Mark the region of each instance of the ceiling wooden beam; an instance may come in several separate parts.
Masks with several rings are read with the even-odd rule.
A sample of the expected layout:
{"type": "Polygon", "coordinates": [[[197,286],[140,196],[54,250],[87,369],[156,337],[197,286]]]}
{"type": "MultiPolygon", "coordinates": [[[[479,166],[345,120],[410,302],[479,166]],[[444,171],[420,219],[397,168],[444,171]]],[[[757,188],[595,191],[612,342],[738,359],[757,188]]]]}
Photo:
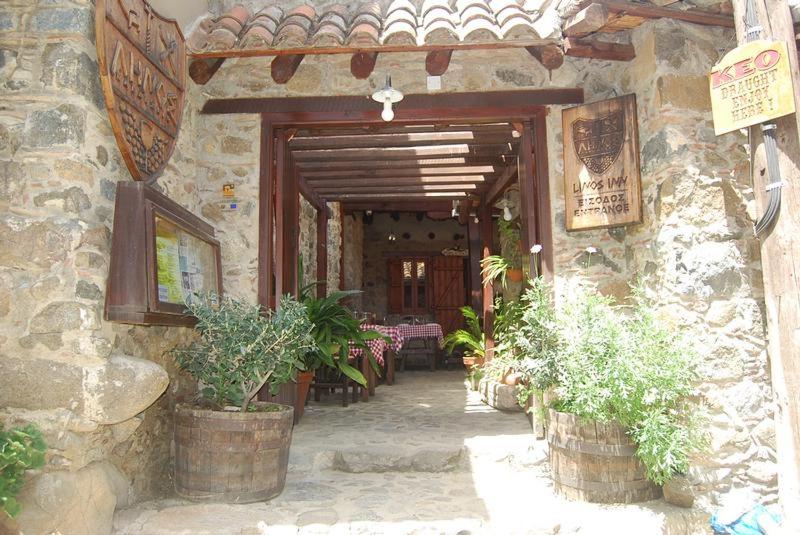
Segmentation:
{"type": "Polygon", "coordinates": [[[351,74],[357,79],[361,79],[361,80],[369,78],[374,69],[378,54],[377,52],[365,52],[361,51],[353,54],[350,65],[351,74]]]}
{"type": "Polygon", "coordinates": [[[546,69],[551,70],[557,69],[563,64],[564,58],[564,52],[559,46],[553,45],[545,45],[547,46],[531,47],[526,47],[526,50],[543,65],[546,69]]]}
{"type": "Polygon", "coordinates": [[[484,196],[484,202],[489,205],[494,204],[496,200],[500,197],[511,184],[517,175],[517,166],[513,165],[506,168],[503,172],[489,189],[487,193],[484,196]]]}
{"type": "Polygon", "coordinates": [[[510,154],[514,153],[514,148],[510,143],[502,144],[473,146],[463,143],[463,144],[398,147],[370,147],[351,149],[295,150],[291,152],[297,161],[323,161],[328,162],[335,161],[372,160],[376,161],[383,160],[411,159],[420,158],[448,158],[454,156],[483,156],[488,157],[505,154],[510,154]]]}
{"type": "Polygon", "coordinates": [[[278,56],[273,59],[271,63],[271,78],[278,84],[286,84],[292,78],[303,59],[304,55],[299,54],[295,55],[278,56]]]}
{"type": "Polygon", "coordinates": [[[406,186],[374,184],[370,186],[338,186],[314,188],[314,191],[319,195],[326,198],[332,195],[346,194],[391,193],[419,193],[432,191],[439,192],[450,192],[456,194],[469,191],[474,192],[478,190],[478,184],[462,184],[458,185],[438,184],[412,185],[406,186]]]}
{"type": "Polygon", "coordinates": [[[483,184],[492,183],[492,179],[486,177],[482,175],[464,176],[456,176],[405,177],[358,178],[347,179],[335,178],[330,179],[320,178],[306,181],[310,187],[317,189],[331,187],[368,186],[377,186],[386,183],[401,186],[415,186],[429,184],[458,185],[469,184],[483,184]]]}
{"type": "MultiPolygon", "coordinates": [[[[523,120],[546,113],[546,105],[584,103],[583,88],[548,88],[544,89],[513,91],[501,91],[477,93],[418,94],[407,95],[395,108],[394,125],[417,123],[450,123],[458,121],[466,123],[509,122],[519,119],[523,120]]],[[[206,102],[202,110],[203,114],[261,113],[264,119],[277,126],[289,124],[298,127],[309,125],[332,125],[343,126],[356,124],[360,126],[369,123],[380,125],[386,124],[381,117],[381,105],[363,96],[337,96],[333,97],[311,97],[212,99],[206,102]]]]}
{"type": "Polygon", "coordinates": [[[635,50],[633,45],[600,41],[593,39],[582,39],[571,37],[564,38],[564,50],[566,55],[574,57],[579,57],[593,59],[617,61],[629,61],[635,58],[635,50]]]}
{"type": "Polygon", "coordinates": [[[382,202],[378,201],[354,202],[352,201],[342,202],[342,209],[347,213],[370,210],[377,212],[389,212],[393,211],[404,212],[413,212],[417,211],[450,213],[452,206],[452,202],[447,200],[424,200],[414,200],[408,201],[398,200],[382,202]]]}
{"type": "Polygon", "coordinates": [[[297,162],[298,167],[306,171],[322,171],[346,170],[350,171],[377,170],[424,169],[451,168],[455,166],[505,166],[511,156],[489,157],[461,156],[449,158],[410,158],[402,160],[362,161],[332,161],[328,162],[320,161],[297,162]]]}
{"type": "Polygon", "coordinates": [[[429,52],[426,57],[426,70],[429,75],[434,76],[441,76],[446,72],[449,66],[453,50],[451,49],[446,49],[442,50],[437,50],[429,52]]]}
{"type": "Polygon", "coordinates": [[[334,170],[324,170],[304,171],[302,175],[310,181],[332,179],[368,179],[373,180],[377,178],[389,177],[393,180],[409,178],[419,178],[452,179],[456,180],[483,177],[497,172],[501,168],[496,165],[477,165],[473,166],[433,167],[414,167],[391,169],[376,169],[366,166],[362,169],[334,170]]]}
{"type": "Polygon", "coordinates": [[[469,217],[472,204],[471,199],[467,198],[459,201],[458,206],[458,220],[461,225],[465,225],[469,222],[469,217]]]}
{"type": "Polygon", "coordinates": [[[327,207],[324,200],[319,195],[307,182],[303,177],[298,175],[298,188],[302,196],[318,211],[327,210],[327,207]]]}
{"type": "Polygon", "coordinates": [[[566,37],[582,37],[598,30],[604,26],[609,20],[609,15],[608,11],[604,5],[597,3],[592,3],[568,19],[565,23],[563,32],[566,37]]]}
{"type": "Polygon", "coordinates": [[[471,145],[509,143],[515,143],[519,139],[514,137],[510,128],[503,132],[480,133],[467,130],[444,132],[414,133],[380,133],[356,135],[306,136],[297,136],[291,140],[290,146],[292,150],[317,149],[388,147],[402,147],[422,144],[439,145],[463,142],[471,145]]]}
{"type": "Polygon", "coordinates": [[[732,15],[725,15],[696,9],[682,10],[655,6],[643,3],[638,3],[616,0],[595,0],[595,2],[604,5],[610,13],[621,13],[630,16],[652,19],[667,18],[703,25],[727,27],[734,28],[734,20],[732,15]]]}
{"type": "Polygon", "coordinates": [[[203,85],[210,81],[211,79],[225,61],[225,58],[210,58],[206,59],[195,59],[190,62],[188,69],[189,75],[194,82],[199,85],[203,85]]]}
{"type": "Polygon", "coordinates": [[[453,124],[426,124],[396,125],[392,123],[385,124],[366,124],[362,126],[352,125],[341,127],[307,127],[300,130],[297,137],[346,136],[355,136],[375,134],[410,134],[471,131],[482,134],[501,133],[508,132],[511,127],[508,122],[499,123],[495,122],[484,123],[478,122],[457,122],[453,124]]]}
{"type": "Polygon", "coordinates": [[[426,199],[430,198],[437,199],[449,199],[456,200],[467,196],[467,193],[437,192],[425,192],[393,193],[363,193],[341,194],[333,194],[325,197],[327,201],[348,201],[371,200],[375,200],[379,201],[383,199],[426,199]]]}

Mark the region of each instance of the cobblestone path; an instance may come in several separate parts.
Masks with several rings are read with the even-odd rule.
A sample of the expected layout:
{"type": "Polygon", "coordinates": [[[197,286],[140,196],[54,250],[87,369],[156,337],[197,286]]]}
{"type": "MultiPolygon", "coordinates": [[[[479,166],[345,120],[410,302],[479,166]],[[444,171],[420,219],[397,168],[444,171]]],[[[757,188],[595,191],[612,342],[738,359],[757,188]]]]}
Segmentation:
{"type": "Polygon", "coordinates": [[[171,498],[142,504],[115,514],[115,533],[130,535],[204,534],[212,535],[333,534],[558,534],[572,533],[589,534],[708,533],[689,526],[698,524],[697,517],[659,501],[637,506],[602,506],[564,501],[553,493],[546,461],[545,443],[534,441],[527,418],[521,413],[503,413],[486,407],[476,393],[465,388],[463,372],[429,371],[400,373],[394,387],[380,386],[371,401],[340,407],[340,396],[310,403],[302,420],[294,429],[288,476],[284,493],[269,502],[244,505],[198,504],[171,498]]]}

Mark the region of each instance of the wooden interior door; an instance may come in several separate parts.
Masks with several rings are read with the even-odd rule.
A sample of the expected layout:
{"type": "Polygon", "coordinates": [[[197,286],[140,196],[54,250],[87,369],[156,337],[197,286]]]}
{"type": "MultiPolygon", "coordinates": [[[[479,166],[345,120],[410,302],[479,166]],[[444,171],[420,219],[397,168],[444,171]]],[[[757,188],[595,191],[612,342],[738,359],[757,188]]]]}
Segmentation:
{"type": "Polygon", "coordinates": [[[459,309],[467,304],[467,294],[465,280],[465,257],[439,256],[433,260],[433,297],[432,301],[436,322],[440,324],[445,335],[463,326],[463,316],[459,309]]]}

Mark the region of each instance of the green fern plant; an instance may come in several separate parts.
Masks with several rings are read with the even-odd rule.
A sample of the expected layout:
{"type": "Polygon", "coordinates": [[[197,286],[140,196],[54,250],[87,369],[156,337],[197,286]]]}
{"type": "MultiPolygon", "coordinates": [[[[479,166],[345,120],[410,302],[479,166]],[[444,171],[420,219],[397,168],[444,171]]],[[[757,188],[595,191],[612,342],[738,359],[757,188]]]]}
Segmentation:
{"type": "Polygon", "coordinates": [[[491,255],[481,260],[481,273],[483,277],[483,285],[488,286],[495,280],[499,279],[503,288],[506,288],[506,277],[509,270],[513,268],[513,265],[504,257],[497,255],[491,255]]]}
{"type": "Polygon", "coordinates": [[[460,310],[465,318],[466,328],[456,330],[448,334],[443,341],[444,348],[450,355],[458,347],[464,347],[466,355],[474,357],[484,358],[486,354],[486,337],[481,328],[479,319],[476,312],[471,307],[462,307],[460,310]]]}

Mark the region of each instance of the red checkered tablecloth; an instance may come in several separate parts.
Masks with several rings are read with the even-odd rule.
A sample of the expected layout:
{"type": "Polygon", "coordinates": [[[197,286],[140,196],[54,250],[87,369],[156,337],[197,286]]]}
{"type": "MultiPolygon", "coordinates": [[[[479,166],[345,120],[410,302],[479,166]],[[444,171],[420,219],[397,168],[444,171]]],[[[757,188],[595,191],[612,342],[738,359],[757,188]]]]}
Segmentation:
{"type": "Polygon", "coordinates": [[[388,348],[395,352],[399,351],[402,347],[404,342],[404,338],[399,328],[395,326],[389,326],[369,324],[362,325],[362,329],[367,330],[374,330],[390,338],[391,342],[388,348]]]}
{"type": "Polygon", "coordinates": [[[410,325],[408,324],[401,324],[397,326],[404,341],[405,340],[416,338],[435,338],[440,346],[441,346],[443,339],[443,333],[441,325],[434,323],[429,323],[427,324],[410,325]]]}
{"type": "MultiPolygon", "coordinates": [[[[367,341],[366,343],[378,363],[381,367],[384,363],[384,353],[387,348],[391,348],[394,351],[398,351],[402,346],[404,340],[401,335],[399,330],[395,327],[382,326],[369,324],[362,324],[361,329],[366,331],[371,329],[391,338],[391,345],[387,344],[386,340],[381,338],[367,341]]],[[[363,349],[356,347],[351,344],[349,355],[350,359],[360,357],[363,353],[363,349]]]]}

